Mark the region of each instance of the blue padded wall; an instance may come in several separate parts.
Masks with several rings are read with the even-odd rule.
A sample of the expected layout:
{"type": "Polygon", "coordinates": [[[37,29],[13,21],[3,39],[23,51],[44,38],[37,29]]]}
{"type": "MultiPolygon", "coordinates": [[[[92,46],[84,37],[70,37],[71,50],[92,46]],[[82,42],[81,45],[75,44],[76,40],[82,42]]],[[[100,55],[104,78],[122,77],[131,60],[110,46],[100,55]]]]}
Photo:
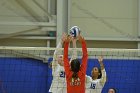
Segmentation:
{"type": "Polygon", "coordinates": [[[47,89],[48,71],[48,66],[47,64],[43,64],[43,62],[39,61],[39,60],[19,58],[0,58],[0,82],[1,80],[0,87],[0,93],[46,93],[47,89]]]}
{"type": "MultiPolygon", "coordinates": [[[[139,87],[138,89],[138,85],[140,85],[140,72],[139,74],[140,66],[140,60],[132,60],[128,59],[130,60],[114,59],[104,59],[104,63],[107,74],[107,81],[102,92],[103,93],[109,93],[106,91],[110,88],[115,88],[117,89],[117,93],[139,93],[140,89],[139,87]]],[[[90,75],[91,75],[91,73],[92,67],[97,66],[99,67],[98,61],[93,59],[89,59],[88,61],[88,65],[87,74],[90,75]]]]}
{"type": "MultiPolygon", "coordinates": [[[[107,74],[107,81],[102,91],[102,93],[109,93],[107,92],[109,88],[115,88],[117,89],[117,93],[139,93],[140,89],[139,87],[140,83],[140,72],[139,74],[140,68],[140,60],[123,59],[104,59],[104,63],[107,74]]],[[[99,66],[99,64],[97,59],[88,59],[87,75],[91,75],[91,71],[94,66],[100,67],[99,66]]],[[[50,72],[49,72],[50,74],[52,73],[50,72]]]]}
{"type": "MultiPolygon", "coordinates": [[[[25,58],[0,58],[0,93],[47,93],[51,83],[52,77],[51,72],[52,74],[51,68],[48,67],[48,64],[43,63],[42,61],[33,59],[25,58]]],[[[135,60],[127,59],[129,60],[119,59],[104,59],[104,62],[107,73],[107,81],[104,88],[103,89],[102,93],[107,93],[108,88],[113,87],[117,89],[118,93],[139,93],[140,89],[139,87],[140,83],[140,72],[139,74],[140,68],[140,60],[135,60]]],[[[99,66],[97,59],[89,59],[88,61],[88,65],[87,74],[90,75],[91,75],[91,71],[94,66],[99,66]]],[[[47,61],[51,62],[52,58],[51,58],[47,61]]]]}

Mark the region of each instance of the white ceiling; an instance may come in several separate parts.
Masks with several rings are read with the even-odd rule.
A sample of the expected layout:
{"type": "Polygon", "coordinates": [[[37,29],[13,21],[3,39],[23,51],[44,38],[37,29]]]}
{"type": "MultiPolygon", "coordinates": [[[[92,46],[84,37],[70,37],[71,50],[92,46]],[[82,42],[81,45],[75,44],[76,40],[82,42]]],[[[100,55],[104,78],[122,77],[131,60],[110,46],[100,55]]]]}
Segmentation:
{"type": "Polygon", "coordinates": [[[43,23],[48,22],[48,14],[47,16],[48,10],[48,6],[47,1],[49,0],[0,0],[0,33],[1,35],[6,34],[14,34],[14,32],[16,36],[16,33],[22,32],[24,32],[19,34],[23,34],[25,32],[26,32],[25,34],[31,34],[35,35],[33,34],[40,35],[45,34],[45,32],[42,32],[38,29],[39,25],[38,27],[37,23],[43,23]],[[32,29],[36,29],[37,27],[37,29],[38,30],[34,31],[33,32],[32,29]],[[31,25],[34,24],[34,23],[32,22],[36,22],[36,25],[31,25]],[[27,30],[29,31],[28,33],[27,33],[26,29],[27,30]],[[30,25],[27,25],[27,23],[30,24],[30,25]],[[23,24],[24,25],[19,25],[19,24],[23,24]],[[31,32],[32,31],[31,33],[30,30],[31,28],[31,32]]]}

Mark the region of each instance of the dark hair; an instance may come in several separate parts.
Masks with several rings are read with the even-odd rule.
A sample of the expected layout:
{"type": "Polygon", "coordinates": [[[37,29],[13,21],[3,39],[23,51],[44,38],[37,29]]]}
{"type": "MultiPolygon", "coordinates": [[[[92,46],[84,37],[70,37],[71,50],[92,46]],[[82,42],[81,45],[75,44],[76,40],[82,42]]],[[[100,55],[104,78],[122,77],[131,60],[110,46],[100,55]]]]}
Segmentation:
{"type": "Polygon", "coordinates": [[[73,72],[72,78],[78,78],[77,72],[80,70],[80,61],[77,59],[75,59],[71,61],[71,69],[73,72]]]}
{"type": "Polygon", "coordinates": [[[97,67],[100,74],[99,76],[98,74],[98,78],[99,80],[102,76],[101,68],[97,67]]]}
{"type": "Polygon", "coordinates": [[[48,64],[49,68],[52,68],[52,62],[51,62],[49,63],[48,64]]]}
{"type": "Polygon", "coordinates": [[[114,88],[110,88],[108,89],[113,89],[115,93],[117,93],[117,90],[114,88]]]}

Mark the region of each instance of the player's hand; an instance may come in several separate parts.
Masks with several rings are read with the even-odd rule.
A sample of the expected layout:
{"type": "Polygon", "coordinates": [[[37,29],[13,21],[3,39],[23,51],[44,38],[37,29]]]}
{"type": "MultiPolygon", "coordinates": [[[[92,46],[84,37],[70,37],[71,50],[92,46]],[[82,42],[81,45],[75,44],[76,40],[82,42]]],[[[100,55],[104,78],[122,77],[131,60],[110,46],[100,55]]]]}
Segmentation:
{"type": "Polygon", "coordinates": [[[67,37],[67,34],[65,33],[62,34],[61,42],[63,43],[67,37]]]}
{"type": "Polygon", "coordinates": [[[67,35],[65,34],[62,39],[64,43],[65,42],[69,42],[68,43],[71,41],[72,37],[69,35],[67,35]]]}
{"type": "Polygon", "coordinates": [[[100,56],[98,59],[99,64],[100,63],[103,63],[103,56],[100,56]]]}
{"type": "Polygon", "coordinates": [[[84,42],[84,39],[80,34],[78,37],[79,42],[82,43],[83,40],[84,42]]]}
{"type": "Polygon", "coordinates": [[[67,36],[67,40],[69,43],[72,39],[72,36],[68,35],[67,36]]]}
{"type": "Polygon", "coordinates": [[[63,43],[65,40],[67,35],[65,34],[67,33],[63,33],[62,35],[61,42],[63,43]]]}

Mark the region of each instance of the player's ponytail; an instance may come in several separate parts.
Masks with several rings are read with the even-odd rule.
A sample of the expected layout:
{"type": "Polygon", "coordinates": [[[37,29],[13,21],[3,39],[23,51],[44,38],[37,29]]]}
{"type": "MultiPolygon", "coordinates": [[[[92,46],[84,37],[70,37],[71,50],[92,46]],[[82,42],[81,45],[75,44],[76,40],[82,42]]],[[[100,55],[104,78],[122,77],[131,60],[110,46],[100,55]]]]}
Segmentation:
{"type": "Polygon", "coordinates": [[[78,72],[80,69],[80,63],[78,59],[75,59],[71,61],[71,69],[73,72],[72,78],[78,78],[78,72]]]}
{"type": "Polygon", "coordinates": [[[72,76],[72,78],[78,78],[78,77],[77,73],[74,72],[72,76]]]}

